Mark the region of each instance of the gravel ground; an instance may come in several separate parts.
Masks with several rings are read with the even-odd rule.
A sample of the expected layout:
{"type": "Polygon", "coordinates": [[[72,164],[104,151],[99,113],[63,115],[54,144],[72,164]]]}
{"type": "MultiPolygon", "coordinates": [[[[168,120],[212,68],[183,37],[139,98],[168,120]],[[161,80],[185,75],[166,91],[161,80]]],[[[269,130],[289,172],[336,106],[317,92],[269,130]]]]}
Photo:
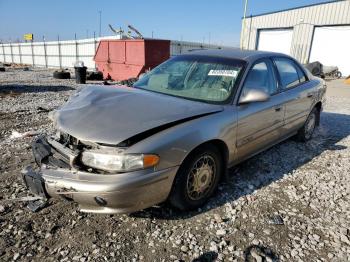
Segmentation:
{"type": "Polygon", "coordinates": [[[50,200],[50,206],[37,213],[31,213],[23,202],[14,201],[9,199],[28,196],[20,177],[20,171],[25,165],[34,164],[29,144],[33,137],[10,139],[12,131],[24,132],[29,131],[52,132],[52,127],[47,118],[47,112],[63,104],[79,87],[71,80],[54,80],[51,76],[53,71],[10,69],[6,73],[0,72],[0,177],[0,260],[41,261],[246,261],[350,261],[350,149],[350,86],[342,86],[340,79],[330,82],[325,111],[322,115],[321,124],[313,140],[305,144],[288,140],[230,170],[232,177],[220,186],[218,193],[203,209],[186,214],[175,211],[166,206],[155,207],[129,215],[97,215],[80,213],[74,203],[54,200],[50,200]],[[338,89],[348,95],[339,95],[338,89]],[[272,223],[275,218],[281,225],[272,223]]]}

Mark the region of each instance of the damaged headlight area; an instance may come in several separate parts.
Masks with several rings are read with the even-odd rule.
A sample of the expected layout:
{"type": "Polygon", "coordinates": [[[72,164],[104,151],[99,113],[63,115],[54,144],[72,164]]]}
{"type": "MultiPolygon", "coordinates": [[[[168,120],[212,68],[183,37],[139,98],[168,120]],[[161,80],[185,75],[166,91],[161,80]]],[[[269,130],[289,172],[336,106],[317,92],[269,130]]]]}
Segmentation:
{"type": "Polygon", "coordinates": [[[85,165],[92,168],[98,169],[109,172],[125,172],[138,170],[153,167],[157,165],[159,161],[159,156],[152,154],[125,154],[107,153],[95,151],[83,151],[81,158],[81,162],[85,165]]]}

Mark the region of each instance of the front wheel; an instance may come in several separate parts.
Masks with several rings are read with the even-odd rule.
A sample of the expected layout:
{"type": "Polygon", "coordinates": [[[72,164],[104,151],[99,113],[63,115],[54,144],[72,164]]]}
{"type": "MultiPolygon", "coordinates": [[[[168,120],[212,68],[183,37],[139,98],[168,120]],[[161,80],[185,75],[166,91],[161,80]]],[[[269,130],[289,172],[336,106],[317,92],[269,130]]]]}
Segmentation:
{"type": "Polygon", "coordinates": [[[306,121],[302,128],[298,131],[297,138],[298,140],[302,142],[306,142],[310,140],[312,138],[314,131],[316,127],[317,119],[319,112],[317,109],[318,108],[313,108],[306,121]]]}
{"type": "Polygon", "coordinates": [[[197,208],[203,205],[215,191],[223,171],[223,164],[221,155],[218,149],[211,145],[205,145],[195,150],[188,156],[180,167],[174,181],[173,187],[169,197],[169,201],[171,205],[181,210],[189,210],[197,208]]]}

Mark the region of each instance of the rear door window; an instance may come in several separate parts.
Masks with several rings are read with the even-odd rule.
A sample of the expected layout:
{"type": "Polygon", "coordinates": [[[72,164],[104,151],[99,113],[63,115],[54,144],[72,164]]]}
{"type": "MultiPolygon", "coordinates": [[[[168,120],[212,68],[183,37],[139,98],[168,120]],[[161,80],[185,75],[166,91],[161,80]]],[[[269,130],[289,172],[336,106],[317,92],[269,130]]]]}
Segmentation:
{"type": "Polygon", "coordinates": [[[300,69],[296,67],[295,63],[291,60],[287,58],[275,58],[274,60],[279,74],[283,90],[284,89],[286,89],[291,88],[301,83],[306,81],[305,75],[303,74],[301,75],[300,69]]]}

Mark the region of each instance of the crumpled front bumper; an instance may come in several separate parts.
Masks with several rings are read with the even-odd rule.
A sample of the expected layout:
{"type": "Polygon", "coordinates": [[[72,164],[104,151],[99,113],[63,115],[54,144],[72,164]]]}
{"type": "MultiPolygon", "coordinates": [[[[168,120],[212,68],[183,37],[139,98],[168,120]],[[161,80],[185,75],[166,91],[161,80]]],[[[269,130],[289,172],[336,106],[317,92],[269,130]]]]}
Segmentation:
{"type": "MultiPolygon", "coordinates": [[[[25,168],[22,173],[25,183],[32,193],[45,197],[59,197],[79,203],[80,210],[84,212],[101,213],[128,213],[140,210],[160,203],[166,200],[170,192],[174,177],[179,167],[174,167],[156,171],[152,169],[116,174],[99,174],[65,168],[58,168],[52,167],[42,164],[40,171],[36,172],[30,167],[25,168]]],[[[37,147],[41,140],[37,140],[33,145],[33,151],[37,147]]],[[[47,157],[47,153],[41,152],[41,155],[47,157]]],[[[34,152],[34,155],[38,156],[38,152],[34,152]]],[[[42,162],[40,158],[35,161],[42,162]]]]}

